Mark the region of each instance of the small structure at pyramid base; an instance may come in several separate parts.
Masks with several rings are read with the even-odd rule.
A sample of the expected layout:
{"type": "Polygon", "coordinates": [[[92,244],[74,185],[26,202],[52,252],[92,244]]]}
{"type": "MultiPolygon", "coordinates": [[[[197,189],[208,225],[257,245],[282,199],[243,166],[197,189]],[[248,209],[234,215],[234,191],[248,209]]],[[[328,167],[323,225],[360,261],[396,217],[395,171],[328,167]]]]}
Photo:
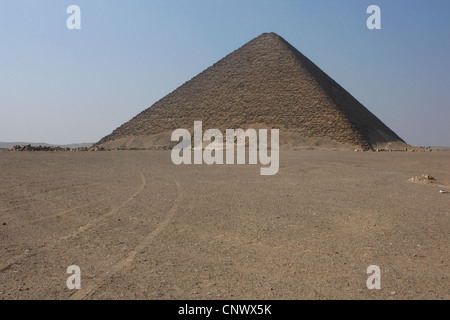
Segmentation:
{"type": "Polygon", "coordinates": [[[132,149],[169,149],[176,145],[170,138],[173,131],[180,128],[190,129],[195,121],[202,121],[204,130],[212,128],[224,131],[229,128],[242,129],[280,129],[280,149],[306,149],[317,148],[378,150],[405,150],[408,146],[403,140],[338,84],[307,58],[282,38],[274,33],[265,33],[254,39],[219,61],[172,92],[99,141],[96,145],[107,148],[132,149]]]}

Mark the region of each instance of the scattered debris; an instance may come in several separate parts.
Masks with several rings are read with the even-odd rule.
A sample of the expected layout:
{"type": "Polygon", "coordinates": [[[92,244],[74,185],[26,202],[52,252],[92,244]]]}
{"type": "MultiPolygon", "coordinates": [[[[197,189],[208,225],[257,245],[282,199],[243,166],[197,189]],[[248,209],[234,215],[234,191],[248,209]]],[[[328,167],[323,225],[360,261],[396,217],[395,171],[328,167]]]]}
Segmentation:
{"type": "Polygon", "coordinates": [[[33,146],[29,144],[27,145],[16,145],[9,150],[12,151],[105,151],[106,149],[102,147],[87,147],[69,148],[65,148],[58,146],[33,146]]]}
{"type": "Polygon", "coordinates": [[[149,148],[138,148],[130,147],[132,148],[118,147],[108,148],[96,146],[88,147],[66,148],[58,146],[33,146],[29,144],[27,145],[16,145],[8,150],[11,151],[67,151],[71,152],[86,151],[100,151],[123,150],[169,150],[173,147],[163,146],[156,146],[149,148]]]}
{"type": "Polygon", "coordinates": [[[422,176],[417,176],[413,177],[408,180],[410,182],[423,182],[428,183],[435,182],[436,180],[434,177],[428,174],[422,174],[422,176]]]}

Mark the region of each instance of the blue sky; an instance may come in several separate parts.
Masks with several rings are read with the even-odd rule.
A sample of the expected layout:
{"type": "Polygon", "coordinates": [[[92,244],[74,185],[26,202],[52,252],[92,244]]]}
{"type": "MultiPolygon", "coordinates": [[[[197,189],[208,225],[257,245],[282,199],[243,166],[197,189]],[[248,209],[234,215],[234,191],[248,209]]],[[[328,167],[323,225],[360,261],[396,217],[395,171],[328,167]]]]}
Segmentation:
{"type": "Polygon", "coordinates": [[[360,0],[325,1],[249,0],[160,0],[107,0],[39,0],[0,0],[0,141],[23,141],[56,143],[95,142],[209,66],[263,32],[276,32],[314,62],[410,144],[450,146],[450,1],[360,0]],[[67,8],[71,3],[81,7],[81,30],[68,30],[66,26],[67,8]],[[373,3],[381,8],[381,30],[368,30],[366,8],[373,3]]]}

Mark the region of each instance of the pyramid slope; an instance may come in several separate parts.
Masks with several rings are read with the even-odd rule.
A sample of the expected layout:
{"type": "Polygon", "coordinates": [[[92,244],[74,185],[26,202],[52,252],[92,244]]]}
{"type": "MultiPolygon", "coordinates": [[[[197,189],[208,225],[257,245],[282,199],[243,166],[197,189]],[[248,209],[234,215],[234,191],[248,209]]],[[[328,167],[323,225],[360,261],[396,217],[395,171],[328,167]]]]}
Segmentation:
{"type": "Polygon", "coordinates": [[[170,133],[177,128],[192,129],[194,121],[202,120],[204,129],[217,128],[223,131],[228,128],[256,128],[263,127],[280,129],[280,144],[295,147],[296,142],[327,141],[339,145],[368,149],[381,146],[403,146],[405,142],[339,85],[302,54],[283,39],[274,33],[265,33],[249,42],[190,80],[127,122],[99,141],[97,146],[130,148],[169,147],[177,143],[170,142],[170,133]],[[287,137],[294,137],[288,141],[282,139],[283,133],[287,137]]]}

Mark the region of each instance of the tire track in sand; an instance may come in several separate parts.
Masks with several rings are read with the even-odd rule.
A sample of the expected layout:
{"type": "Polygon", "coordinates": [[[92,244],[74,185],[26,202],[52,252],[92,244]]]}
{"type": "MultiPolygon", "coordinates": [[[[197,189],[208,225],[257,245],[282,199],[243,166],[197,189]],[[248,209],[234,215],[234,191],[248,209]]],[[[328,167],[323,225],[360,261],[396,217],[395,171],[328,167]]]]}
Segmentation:
{"type": "MultiPolygon", "coordinates": [[[[29,202],[22,204],[16,205],[9,207],[0,209],[0,211],[5,212],[7,212],[11,210],[20,208],[28,206],[32,206],[38,204],[46,202],[50,202],[56,200],[58,200],[66,196],[75,194],[80,193],[85,193],[89,192],[93,189],[94,189],[96,185],[100,185],[99,183],[95,183],[95,184],[86,188],[86,187],[80,190],[68,192],[69,193],[60,194],[56,196],[52,196],[51,198],[45,199],[37,200],[34,202],[29,202]]],[[[46,194],[44,193],[40,193],[39,195],[46,194]]]]}
{"type": "Polygon", "coordinates": [[[71,296],[70,299],[76,300],[85,298],[96,291],[106,280],[123,269],[129,267],[133,262],[137,254],[150,245],[156,236],[162,232],[167,226],[177,211],[179,204],[183,198],[183,194],[179,182],[175,180],[175,183],[178,191],[178,195],[164,220],[158,224],[156,228],[141,241],[117,263],[110,267],[109,272],[102,273],[102,276],[92,279],[90,284],[84,285],[71,296]]]}
{"type": "MultiPolygon", "coordinates": [[[[113,199],[115,195],[113,194],[87,203],[61,211],[45,216],[42,217],[24,221],[22,224],[14,227],[11,229],[19,229],[24,226],[51,219],[53,218],[60,217],[67,214],[77,210],[83,208],[93,205],[97,205],[104,201],[109,199],[113,199]]],[[[111,193],[117,193],[109,188],[107,189],[111,191],[111,193]]],[[[128,192],[132,189],[128,189],[124,192],[128,192]]]]}
{"type": "Polygon", "coordinates": [[[131,201],[142,192],[148,182],[140,170],[139,172],[141,177],[142,182],[140,186],[137,191],[123,202],[112,209],[108,212],[102,215],[90,222],[84,225],[75,231],[68,235],[60,238],[52,243],[50,243],[44,246],[41,246],[35,249],[31,255],[29,249],[20,254],[8,260],[0,265],[0,273],[8,269],[13,265],[17,263],[23,259],[27,257],[36,255],[42,250],[48,247],[53,246],[61,242],[77,235],[88,229],[103,219],[114,214],[122,207],[131,201]]]}
{"type": "MultiPolygon", "coordinates": [[[[61,216],[79,209],[82,208],[92,205],[92,202],[88,202],[88,203],[75,207],[64,210],[60,212],[38,218],[31,220],[25,222],[25,225],[50,219],[61,216]]],[[[107,189],[111,191],[112,195],[107,196],[96,200],[93,205],[97,205],[100,203],[105,200],[114,198],[114,197],[117,192],[113,191],[108,186],[107,189]]],[[[128,192],[132,189],[128,189],[124,192],[128,192]]]]}
{"type": "Polygon", "coordinates": [[[142,183],[137,191],[123,202],[120,204],[116,206],[108,212],[102,215],[86,224],[82,226],[78,229],[70,234],[60,238],[61,239],[57,240],[55,244],[59,243],[66,240],[76,236],[81,233],[95,225],[100,221],[114,214],[120,210],[120,209],[133,200],[143,191],[147,183],[147,181],[144,175],[139,170],[139,172],[141,176],[142,183]]]}

